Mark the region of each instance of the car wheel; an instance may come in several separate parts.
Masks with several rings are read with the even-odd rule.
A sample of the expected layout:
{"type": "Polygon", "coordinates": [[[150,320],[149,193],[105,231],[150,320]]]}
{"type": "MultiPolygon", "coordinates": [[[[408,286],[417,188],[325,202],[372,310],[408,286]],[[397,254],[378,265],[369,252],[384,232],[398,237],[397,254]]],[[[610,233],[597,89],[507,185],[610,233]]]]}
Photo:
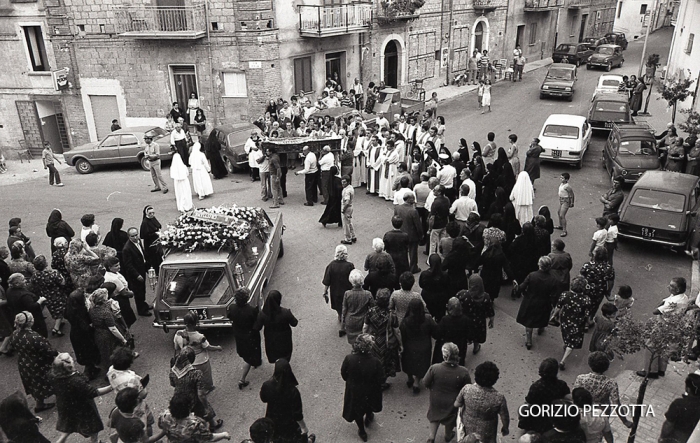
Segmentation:
{"type": "Polygon", "coordinates": [[[583,158],[581,158],[575,165],[576,169],[582,169],[583,163],[583,158]]]}
{"type": "Polygon", "coordinates": [[[606,72],[610,72],[612,68],[612,64],[613,63],[609,62],[608,63],[606,66],[606,72]]]}
{"type": "Polygon", "coordinates": [[[224,160],[225,165],[227,170],[230,174],[232,174],[237,171],[236,170],[233,164],[227,156],[224,160]]]}
{"type": "Polygon", "coordinates": [[[580,67],[581,63],[580,59],[577,59],[576,62],[576,66],[579,67],[580,67]]]}
{"type": "Polygon", "coordinates": [[[624,60],[623,58],[620,62],[619,66],[620,68],[623,67],[624,61],[624,60]]]}
{"type": "Polygon", "coordinates": [[[140,162],[141,167],[146,171],[149,171],[150,169],[150,162],[146,156],[145,155],[141,157],[140,162]]]}
{"type": "Polygon", "coordinates": [[[587,64],[587,70],[591,70],[592,68],[593,67],[589,64],[587,64]]]}
{"type": "Polygon", "coordinates": [[[570,102],[574,101],[573,100],[573,92],[572,95],[567,97],[567,100],[570,102]]]}
{"type": "Polygon", "coordinates": [[[283,241],[281,238],[280,241],[278,256],[278,259],[283,257],[284,255],[284,250],[283,241]]]}
{"type": "Polygon", "coordinates": [[[77,171],[82,174],[88,174],[93,172],[94,171],[94,167],[93,166],[90,162],[85,159],[81,158],[82,159],[78,159],[75,165],[77,171]]]}

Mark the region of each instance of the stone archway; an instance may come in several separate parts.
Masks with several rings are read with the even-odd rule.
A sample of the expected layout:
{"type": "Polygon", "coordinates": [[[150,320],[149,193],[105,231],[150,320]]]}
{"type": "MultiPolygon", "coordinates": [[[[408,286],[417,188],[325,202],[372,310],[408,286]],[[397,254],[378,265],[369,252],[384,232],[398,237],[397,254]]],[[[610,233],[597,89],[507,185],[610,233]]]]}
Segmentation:
{"type": "Polygon", "coordinates": [[[390,34],[384,40],[380,49],[380,72],[379,81],[385,81],[389,86],[388,80],[396,82],[395,86],[398,87],[406,83],[407,73],[407,65],[408,59],[406,56],[406,47],[403,37],[397,34],[390,34]]]}
{"type": "Polygon", "coordinates": [[[482,16],[477,19],[474,24],[472,28],[472,36],[470,44],[470,53],[471,55],[476,48],[483,52],[484,49],[489,50],[490,32],[490,26],[487,18],[482,16]]]}

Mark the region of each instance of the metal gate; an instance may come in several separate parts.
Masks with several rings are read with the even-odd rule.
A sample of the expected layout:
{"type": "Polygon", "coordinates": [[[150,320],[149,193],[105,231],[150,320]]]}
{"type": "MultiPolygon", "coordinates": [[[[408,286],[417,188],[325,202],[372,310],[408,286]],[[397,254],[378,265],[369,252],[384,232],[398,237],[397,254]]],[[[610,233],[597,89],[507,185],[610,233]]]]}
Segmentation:
{"type": "Polygon", "coordinates": [[[175,100],[180,104],[180,109],[186,109],[189,98],[193,91],[199,97],[198,92],[195,67],[194,65],[187,65],[185,66],[171,66],[171,70],[172,74],[175,100]]]}
{"type": "Polygon", "coordinates": [[[43,136],[41,130],[40,122],[35,101],[28,101],[16,100],[16,106],[20,122],[24,136],[24,140],[33,156],[40,157],[43,149],[43,136]]]}
{"type": "Polygon", "coordinates": [[[101,139],[111,132],[111,121],[114,119],[119,119],[119,111],[116,96],[110,95],[89,95],[95,128],[98,140],[101,139]]]}

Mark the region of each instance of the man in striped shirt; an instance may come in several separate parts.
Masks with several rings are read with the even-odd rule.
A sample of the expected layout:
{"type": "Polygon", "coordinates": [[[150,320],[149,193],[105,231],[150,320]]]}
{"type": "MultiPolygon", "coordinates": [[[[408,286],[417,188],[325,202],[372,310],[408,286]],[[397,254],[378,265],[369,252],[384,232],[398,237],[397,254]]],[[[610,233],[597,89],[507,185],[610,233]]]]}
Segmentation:
{"type": "Polygon", "coordinates": [[[488,51],[484,50],[481,57],[478,62],[479,69],[480,73],[480,79],[484,79],[485,80],[487,78],[490,67],[490,61],[488,55],[488,51]]]}

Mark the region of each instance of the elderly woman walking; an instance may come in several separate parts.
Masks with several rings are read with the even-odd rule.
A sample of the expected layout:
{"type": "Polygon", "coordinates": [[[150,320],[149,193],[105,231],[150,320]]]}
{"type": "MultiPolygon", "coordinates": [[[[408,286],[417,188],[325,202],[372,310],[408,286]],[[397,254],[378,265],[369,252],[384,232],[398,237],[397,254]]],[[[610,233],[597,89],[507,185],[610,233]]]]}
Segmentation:
{"type": "MultiPolygon", "coordinates": [[[[558,361],[554,358],[546,358],[541,363],[539,367],[539,372],[540,379],[534,382],[530,387],[525,400],[528,405],[547,406],[552,405],[554,401],[563,399],[570,394],[570,389],[565,381],[558,379],[558,361]]],[[[521,417],[519,423],[519,427],[527,431],[531,431],[543,433],[553,428],[549,415],[545,414],[532,414],[528,417],[521,417]]]]}
{"type": "MultiPolygon", "coordinates": [[[[342,323],[342,311],[343,297],[346,291],[352,289],[352,285],[349,281],[349,277],[352,270],[354,270],[354,263],[347,261],[348,255],[347,247],[344,245],[338,245],[335,249],[334,260],[327,265],[322,282],[325,287],[323,296],[327,304],[330,301],[331,308],[337,312],[338,321],[342,323]]],[[[342,337],[345,333],[341,326],[338,336],[342,337]]]]}
{"type": "Polygon", "coordinates": [[[65,262],[66,268],[70,274],[71,280],[75,287],[84,290],[87,288],[89,280],[96,274],[96,269],[101,263],[99,256],[90,250],[90,249],[81,239],[72,239],[69,245],[68,251],[65,256],[65,262]]]}
{"type": "Polygon", "coordinates": [[[35,271],[33,264],[27,260],[27,257],[23,243],[21,241],[17,241],[9,247],[10,249],[10,260],[8,264],[10,273],[20,273],[28,280],[31,278],[35,271]]]}
{"type": "Polygon", "coordinates": [[[47,300],[43,297],[39,297],[27,289],[27,281],[23,275],[19,273],[15,273],[9,276],[8,283],[9,286],[6,295],[8,305],[12,311],[16,313],[24,311],[30,312],[33,316],[32,329],[43,337],[48,337],[48,332],[43,313],[43,306],[47,300]]]}
{"type": "Polygon", "coordinates": [[[365,317],[371,305],[373,300],[371,292],[363,289],[364,278],[360,270],[354,269],[350,272],[349,279],[352,288],[344,293],[342,303],[341,326],[341,331],[345,331],[348,342],[352,345],[362,331],[365,317]]]}
{"type": "Polygon", "coordinates": [[[52,336],[63,336],[64,334],[61,330],[64,318],[64,314],[67,298],[65,291],[65,281],[61,274],[55,270],[48,268],[46,258],[42,255],[38,255],[34,260],[35,273],[30,281],[30,283],[35,294],[46,299],[46,304],[51,315],[55,322],[54,326],[51,332],[52,336]]]}
{"type": "Polygon", "coordinates": [[[56,251],[55,241],[59,238],[65,238],[69,243],[75,235],[74,231],[67,222],[62,219],[62,212],[58,209],[53,209],[48,219],[46,227],[46,232],[50,239],[51,243],[51,249],[52,253],[56,251]]]}
{"type": "Polygon", "coordinates": [[[443,362],[432,365],[428,370],[423,380],[424,386],[431,391],[427,417],[430,423],[430,433],[427,442],[433,443],[440,425],[444,425],[445,433],[445,441],[450,442],[454,436],[458,410],[454,405],[457,396],[463,387],[471,383],[471,379],[468,370],[464,367],[459,365],[459,349],[454,343],[448,342],[441,347],[443,362]]]}
{"type": "Polygon", "coordinates": [[[48,375],[54,358],[58,353],[51,345],[48,340],[31,329],[34,323],[34,316],[29,311],[22,311],[15,316],[15,330],[12,335],[10,343],[13,348],[18,354],[18,367],[21,380],[26,393],[34,398],[36,404],[33,412],[37,413],[52,408],[55,403],[46,403],[45,399],[54,394],[53,388],[49,382],[48,375]]]}
{"type": "Polygon", "coordinates": [[[420,390],[420,383],[430,366],[433,348],[432,343],[432,338],[437,335],[437,325],[432,317],[425,309],[422,299],[414,298],[409,303],[406,315],[400,325],[401,339],[404,348],[401,361],[403,371],[409,377],[406,383],[408,387],[413,389],[413,394],[418,394],[420,390]]]}
{"type": "Polygon", "coordinates": [[[64,237],[59,237],[54,240],[53,245],[55,250],[52,254],[51,261],[51,268],[60,273],[64,280],[64,289],[68,295],[75,289],[69,272],[66,266],[65,257],[68,251],[68,242],[64,237]]]}
{"type": "Polygon", "coordinates": [[[92,443],[98,443],[98,435],[104,428],[99,412],[95,403],[94,398],[113,391],[110,385],[100,388],[96,388],[90,384],[88,378],[76,370],[73,359],[66,353],[61,353],[54,360],[50,377],[56,397],[58,417],[55,429],[61,433],[56,443],[64,443],[71,434],[78,433],[85,437],[89,437],[92,443]]]}
{"type": "Polygon", "coordinates": [[[474,343],[473,354],[476,355],[480,350],[482,344],[486,342],[487,332],[487,317],[488,319],[488,328],[493,328],[495,313],[493,305],[493,300],[489,294],[485,292],[483,281],[479,275],[473,274],[468,281],[468,290],[460,291],[457,296],[461,303],[464,315],[469,319],[470,325],[469,340],[474,343]]]}
{"type": "Polygon", "coordinates": [[[491,227],[484,230],[483,236],[484,242],[484,249],[479,260],[481,267],[480,275],[483,280],[486,293],[494,300],[499,296],[500,288],[504,273],[507,275],[509,281],[513,281],[513,287],[517,287],[517,282],[505,254],[502,249],[502,242],[505,238],[502,231],[499,229],[491,227]]]}
{"type": "Polygon", "coordinates": [[[185,329],[177,331],[173,340],[176,353],[186,346],[191,347],[195,352],[195,359],[193,366],[202,372],[203,377],[202,379],[205,389],[209,392],[215,389],[213,382],[212,372],[209,355],[209,351],[223,351],[223,347],[216,345],[211,345],[205,336],[196,330],[199,322],[198,318],[194,313],[189,313],[184,316],[184,320],[185,329]]]}
{"type": "Polygon", "coordinates": [[[289,309],[281,307],[282,294],[276,290],[271,290],[261,312],[258,317],[253,329],[259,332],[264,326],[265,350],[269,363],[273,364],[280,358],[285,359],[288,363],[291,359],[293,350],[292,333],[292,327],[298,326],[298,320],[289,309]]]}
{"type": "Polygon", "coordinates": [[[458,298],[453,297],[448,300],[446,308],[446,315],[439,321],[436,336],[436,341],[432,361],[435,365],[440,362],[442,358],[441,350],[444,343],[453,343],[459,348],[459,364],[464,365],[467,348],[471,331],[470,320],[462,313],[462,305],[458,298]]]}
{"type": "Polygon", "coordinates": [[[233,332],[236,343],[236,352],[244,361],[243,372],[237,386],[242,389],[250,384],[246,379],[251,367],[256,368],[262,364],[261,353],[261,342],[260,331],[253,329],[259,314],[259,310],[257,306],[253,306],[248,303],[251,297],[250,289],[244,288],[237,288],[234,293],[234,297],[235,303],[231,307],[229,311],[229,318],[233,324],[233,332]]]}
{"type": "Polygon", "coordinates": [[[101,366],[104,371],[108,370],[111,355],[117,346],[127,346],[127,340],[117,327],[117,321],[110,307],[107,289],[99,288],[94,291],[90,296],[92,307],[89,311],[90,318],[95,331],[94,336],[95,342],[99,350],[101,366]]]}
{"type": "Polygon", "coordinates": [[[343,418],[349,422],[355,422],[358,428],[358,434],[363,441],[368,441],[365,426],[369,426],[374,419],[374,413],[382,411],[382,384],[385,380],[385,376],[381,361],[373,355],[374,339],[370,334],[360,334],[354,342],[352,354],[346,356],[341,367],[341,376],[346,383],[345,388],[343,411],[343,418]]]}
{"type": "Polygon", "coordinates": [[[95,378],[100,372],[100,352],[95,342],[94,334],[95,332],[85,302],[84,292],[81,290],[74,290],[69,296],[65,310],[65,319],[71,324],[69,336],[77,362],[85,367],[84,373],[91,379],[95,378]]]}
{"type": "Polygon", "coordinates": [[[593,252],[592,259],[583,265],[580,271],[580,275],[585,278],[588,283],[586,290],[586,294],[590,301],[590,308],[588,312],[588,319],[587,328],[594,325],[594,318],[602,301],[607,298],[609,299],[611,290],[614,284],[615,274],[613,267],[608,261],[608,257],[607,250],[602,247],[596,247],[593,252]]]}
{"type": "MultiPolygon", "coordinates": [[[[377,356],[382,363],[384,369],[385,377],[394,377],[400,369],[399,355],[402,349],[398,320],[395,314],[389,310],[389,303],[391,294],[389,289],[383,288],[378,291],[376,297],[376,305],[370,308],[365,318],[363,329],[363,333],[368,333],[374,337],[376,345],[375,351],[377,356]]],[[[391,386],[385,379],[382,385],[382,389],[387,389],[391,386]]]]}
{"type": "Polygon", "coordinates": [[[431,254],[428,260],[429,269],[421,273],[419,279],[419,285],[421,289],[421,296],[426,304],[428,311],[438,323],[444,317],[447,303],[450,297],[449,286],[449,277],[442,267],[442,260],[438,254],[431,254]]]}
{"type": "Polygon", "coordinates": [[[473,433],[479,435],[479,443],[497,443],[498,419],[500,415],[502,425],[500,433],[504,436],[509,435],[509,414],[505,396],[493,388],[499,377],[499,369],[493,362],[487,361],[477,366],[474,375],[475,384],[468,384],[464,386],[456,398],[454,406],[460,408],[459,415],[460,420],[457,425],[457,438],[460,442],[473,433]]]}
{"type": "Polygon", "coordinates": [[[43,436],[40,431],[38,425],[42,421],[28,407],[26,396],[18,390],[12,394],[5,398],[0,403],[0,427],[7,438],[11,442],[34,443],[51,443],[50,440],[43,436]]]}
{"type": "Polygon", "coordinates": [[[207,395],[208,391],[204,383],[202,372],[193,366],[195,359],[195,352],[190,346],[186,346],[175,356],[174,363],[169,373],[170,385],[175,388],[173,398],[186,398],[194,415],[208,421],[211,432],[218,429],[223,425],[223,420],[215,420],[216,413],[208,402],[207,395]]]}
{"type": "Polygon", "coordinates": [[[583,342],[586,322],[591,305],[590,299],[587,294],[588,281],[583,276],[578,276],[572,280],[570,290],[561,295],[558,301],[554,316],[559,318],[562,337],[565,348],[563,356],[559,364],[559,370],[565,370],[565,361],[574,349],[581,349],[583,342]]]}
{"type": "Polygon", "coordinates": [[[518,288],[518,293],[524,296],[517,315],[516,321],[526,328],[526,348],[529,350],[532,346],[532,341],[533,329],[537,329],[538,335],[541,335],[548,324],[552,306],[556,304],[556,297],[558,296],[559,282],[556,276],[552,275],[550,271],[552,264],[552,260],[547,256],[542,256],[538,262],[538,270],[529,274],[518,288]]]}

